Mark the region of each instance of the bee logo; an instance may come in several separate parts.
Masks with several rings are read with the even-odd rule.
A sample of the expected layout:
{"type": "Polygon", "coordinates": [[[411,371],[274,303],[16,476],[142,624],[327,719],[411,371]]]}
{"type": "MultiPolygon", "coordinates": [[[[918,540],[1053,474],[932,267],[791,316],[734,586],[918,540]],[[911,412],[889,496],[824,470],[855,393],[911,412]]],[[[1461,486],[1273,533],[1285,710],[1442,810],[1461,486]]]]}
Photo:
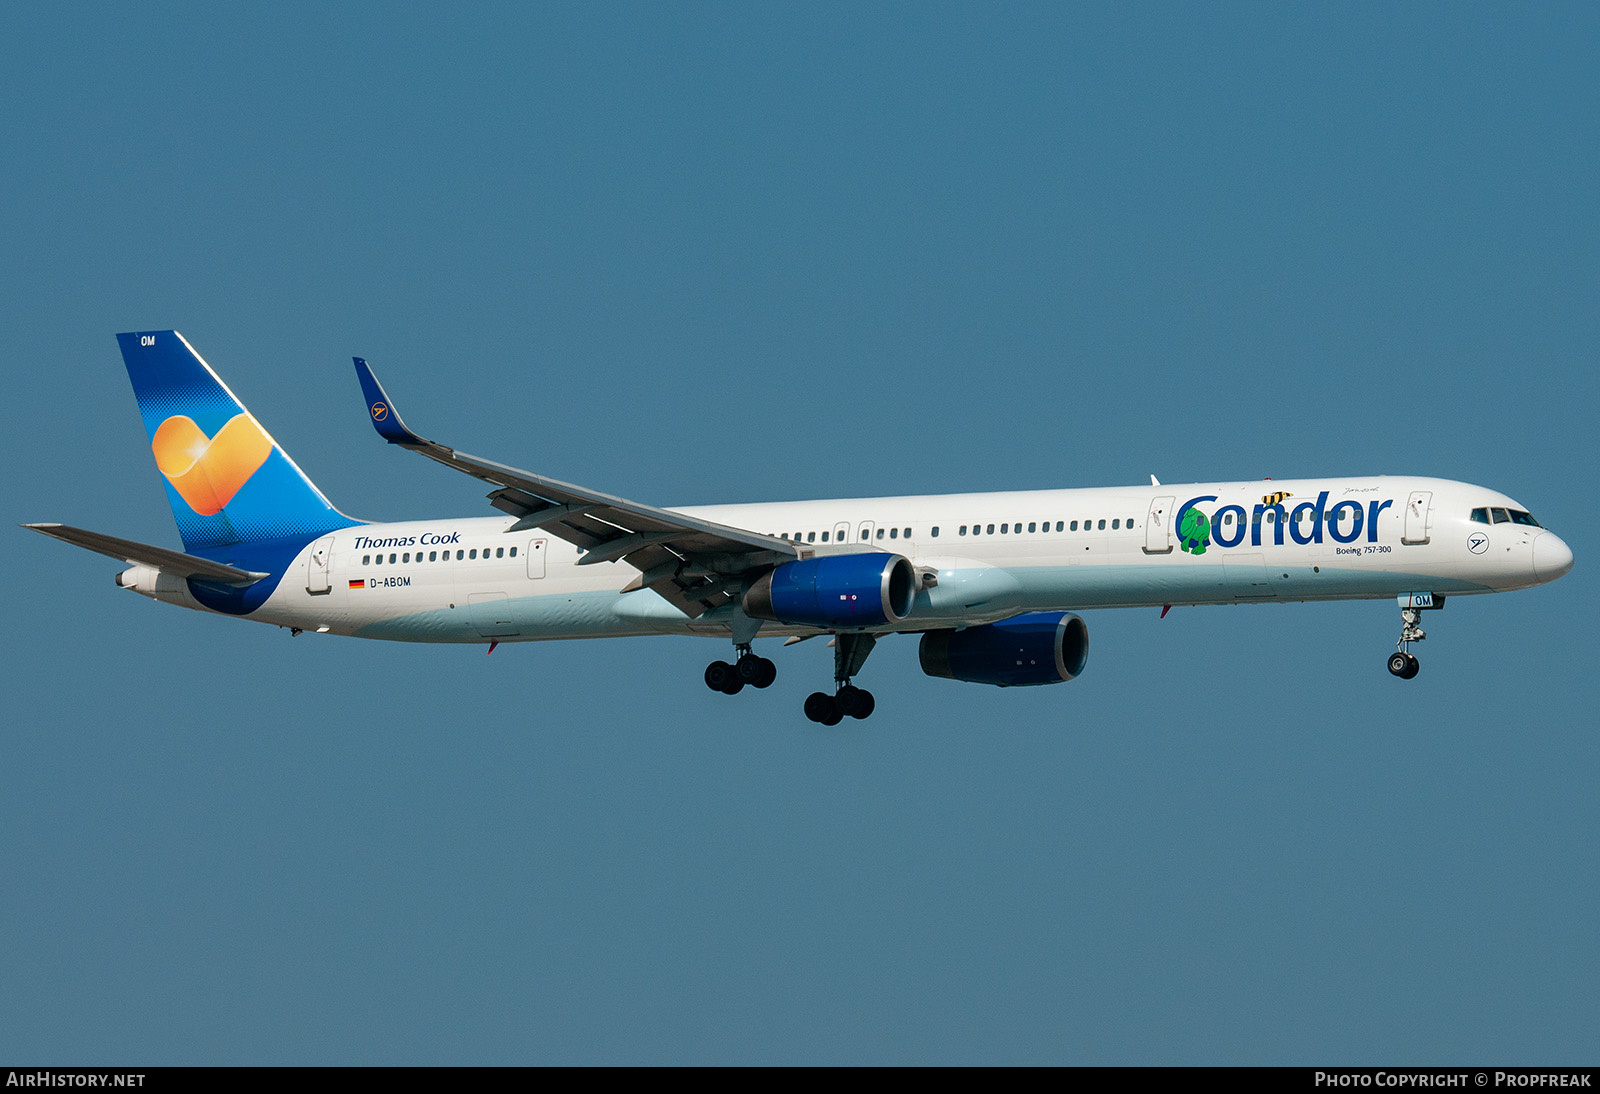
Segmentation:
{"type": "Polygon", "coordinates": [[[1280,504],[1285,499],[1294,496],[1291,492],[1282,491],[1262,496],[1262,504],[1269,507],[1280,504]]]}

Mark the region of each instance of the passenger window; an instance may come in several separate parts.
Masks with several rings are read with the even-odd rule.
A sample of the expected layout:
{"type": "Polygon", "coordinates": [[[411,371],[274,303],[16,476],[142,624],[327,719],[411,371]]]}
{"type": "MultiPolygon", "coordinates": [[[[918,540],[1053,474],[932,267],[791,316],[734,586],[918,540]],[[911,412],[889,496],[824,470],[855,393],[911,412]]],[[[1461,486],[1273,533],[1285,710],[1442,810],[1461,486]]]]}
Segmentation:
{"type": "Polygon", "coordinates": [[[889,529],[889,539],[896,539],[898,534],[898,529],[889,529]]]}
{"type": "Polygon", "coordinates": [[[363,566],[370,565],[371,559],[371,555],[364,555],[362,561],[363,566]]]}
{"type": "Polygon", "coordinates": [[[940,531],[939,526],[931,526],[931,538],[938,538],[940,531]]]}
{"type": "Polygon", "coordinates": [[[1057,521],[1055,525],[1055,532],[1062,532],[1064,529],[1064,521],[1057,521]]]}
{"type": "Polygon", "coordinates": [[[903,529],[903,538],[911,539],[912,530],[909,526],[903,529]]]}
{"type": "Polygon", "coordinates": [[[1098,530],[1106,530],[1106,522],[1104,518],[1098,520],[1098,530]]]}
{"type": "Polygon", "coordinates": [[[816,542],[816,533],[813,531],[807,533],[807,542],[816,542]]]}
{"type": "Polygon", "coordinates": [[[504,558],[504,548],[496,548],[496,558],[504,558]]]}
{"type": "Polygon", "coordinates": [[[469,552],[469,558],[475,560],[477,557],[477,549],[471,549],[469,552]]]}
{"type": "Polygon", "coordinates": [[[823,531],[821,534],[821,542],[828,542],[830,534],[828,531],[823,531]]]}
{"type": "Polygon", "coordinates": [[[1032,533],[1036,531],[1036,522],[1029,522],[1028,527],[1028,532],[1032,533]]]}
{"type": "Polygon", "coordinates": [[[516,557],[518,548],[514,546],[510,548],[509,553],[510,557],[516,557]]]}
{"type": "Polygon", "coordinates": [[[967,527],[968,526],[964,525],[959,526],[958,535],[963,536],[967,535],[967,527]]]}
{"type": "Polygon", "coordinates": [[[880,540],[884,538],[887,530],[881,527],[877,529],[876,537],[880,540]]]}
{"type": "MultiPolygon", "coordinates": [[[[1112,524],[1112,530],[1118,530],[1120,526],[1120,519],[1113,519],[1112,524]]],[[[1227,523],[1232,523],[1232,516],[1230,513],[1227,518],[1227,523]]]]}
{"type": "Polygon", "coordinates": [[[437,551],[429,551],[428,561],[432,562],[437,560],[437,551]]]}
{"type": "Polygon", "coordinates": [[[987,534],[993,535],[995,531],[995,525],[990,523],[987,527],[987,534]]]}
{"type": "Polygon", "coordinates": [[[1074,520],[1070,522],[1070,530],[1074,532],[1078,530],[1078,521],[1074,520]]]}
{"type": "Polygon", "coordinates": [[[1002,523],[1000,526],[1000,533],[1004,535],[1004,534],[1008,534],[1008,524],[1002,523]]]}
{"type": "Polygon", "coordinates": [[[392,565],[396,563],[397,556],[393,552],[389,556],[389,564],[392,565]]]}
{"type": "Polygon", "coordinates": [[[1134,523],[1133,519],[1129,518],[1124,521],[1124,526],[1126,529],[1130,529],[1134,528],[1134,523]]]}

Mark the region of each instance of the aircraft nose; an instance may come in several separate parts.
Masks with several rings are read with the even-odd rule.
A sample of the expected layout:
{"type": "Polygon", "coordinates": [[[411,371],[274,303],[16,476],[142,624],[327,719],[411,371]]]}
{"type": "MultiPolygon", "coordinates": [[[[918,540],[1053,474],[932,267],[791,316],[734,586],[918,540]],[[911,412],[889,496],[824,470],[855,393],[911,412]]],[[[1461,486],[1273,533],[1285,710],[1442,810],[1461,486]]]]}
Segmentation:
{"type": "Polygon", "coordinates": [[[1572,551],[1560,537],[1547,531],[1540,534],[1533,542],[1533,565],[1536,577],[1542,582],[1552,581],[1567,573],[1572,568],[1574,561],[1572,551]]]}

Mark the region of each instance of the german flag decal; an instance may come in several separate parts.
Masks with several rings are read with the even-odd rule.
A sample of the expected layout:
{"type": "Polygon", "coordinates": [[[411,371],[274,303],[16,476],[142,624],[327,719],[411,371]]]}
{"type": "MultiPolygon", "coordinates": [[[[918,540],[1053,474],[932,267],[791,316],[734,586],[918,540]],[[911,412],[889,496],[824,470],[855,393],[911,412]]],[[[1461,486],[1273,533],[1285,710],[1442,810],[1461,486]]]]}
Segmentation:
{"type": "Polygon", "coordinates": [[[348,585],[348,589],[358,589],[367,587],[364,579],[350,579],[348,585]]]}

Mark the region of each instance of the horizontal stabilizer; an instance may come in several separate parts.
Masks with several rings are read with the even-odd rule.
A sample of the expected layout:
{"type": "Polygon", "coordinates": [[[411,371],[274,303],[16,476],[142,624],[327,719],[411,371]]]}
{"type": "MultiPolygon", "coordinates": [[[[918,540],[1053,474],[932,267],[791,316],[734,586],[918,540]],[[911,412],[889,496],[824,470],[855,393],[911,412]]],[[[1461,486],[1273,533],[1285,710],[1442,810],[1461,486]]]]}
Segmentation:
{"type": "Polygon", "coordinates": [[[246,571],[231,566],[175,551],[56,523],[38,523],[21,525],[52,537],[131,564],[146,565],[176,576],[236,586],[251,585],[271,575],[265,573],[246,571]]]}

